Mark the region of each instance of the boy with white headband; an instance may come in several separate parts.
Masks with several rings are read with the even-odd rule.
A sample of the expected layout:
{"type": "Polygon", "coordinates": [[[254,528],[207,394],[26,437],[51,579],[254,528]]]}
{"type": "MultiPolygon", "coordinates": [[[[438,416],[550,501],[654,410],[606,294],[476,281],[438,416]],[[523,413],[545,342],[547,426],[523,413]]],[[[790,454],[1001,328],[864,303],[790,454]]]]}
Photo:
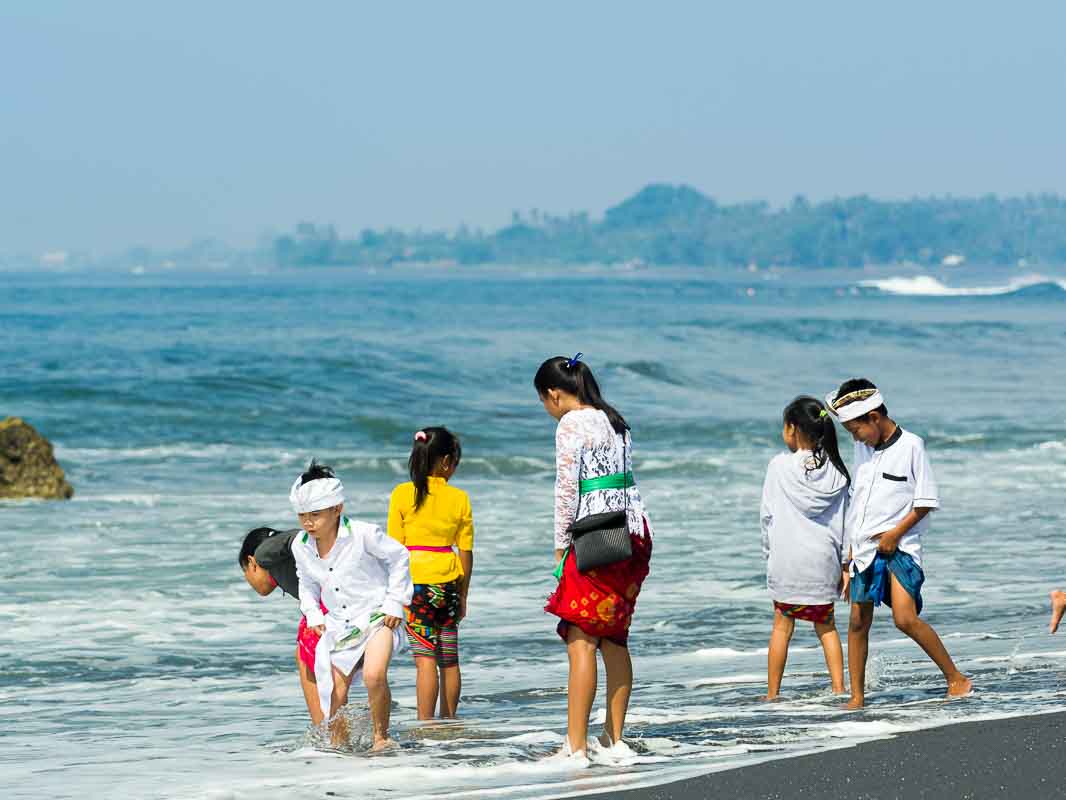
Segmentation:
{"type": "MultiPolygon", "coordinates": [[[[298,574],[300,606],[309,627],[322,634],[315,651],[315,676],[322,712],[329,720],[347,703],[351,680],[361,671],[367,691],[373,730],[373,751],[389,746],[388,727],[392,700],[386,672],[394,652],[403,646],[402,626],[405,605],[410,604],[413,592],[407,548],[387,536],[378,525],[351,520],[343,515],[343,487],[330,468],[312,461],[307,471],[295,480],[289,498],[305,533],[294,540],[292,548],[298,574]],[[330,611],[322,613],[322,602],[330,611]]],[[[340,739],[344,732],[334,731],[340,739]]]]}
{"type": "Polygon", "coordinates": [[[839,419],[855,441],[851,499],[845,524],[851,547],[850,564],[845,564],[845,581],[849,580],[852,603],[848,637],[848,662],[852,693],[847,708],[863,708],[869,630],[872,624],[875,605],[890,605],[896,627],[917,643],[941,670],[948,684],[948,697],[964,696],[972,690],[972,682],[957,669],[936,631],[918,616],[922,609],[921,587],[924,581],[921,559],[921,535],[929,526],[928,514],[939,507],[938,491],[922,438],[903,430],[889,417],[881,393],[872,382],[862,378],[848,380],[826,397],[826,408],[839,419]]]}

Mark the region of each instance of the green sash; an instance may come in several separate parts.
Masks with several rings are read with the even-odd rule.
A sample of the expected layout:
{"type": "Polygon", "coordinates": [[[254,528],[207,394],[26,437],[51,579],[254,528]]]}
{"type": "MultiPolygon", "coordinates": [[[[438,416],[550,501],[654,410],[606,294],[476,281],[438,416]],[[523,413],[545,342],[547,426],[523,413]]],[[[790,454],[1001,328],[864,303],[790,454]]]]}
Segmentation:
{"type": "Polygon", "coordinates": [[[611,489],[618,490],[635,486],[635,479],[632,472],[625,473],[616,473],[598,477],[580,480],[579,487],[580,495],[584,495],[593,491],[611,489]]]}

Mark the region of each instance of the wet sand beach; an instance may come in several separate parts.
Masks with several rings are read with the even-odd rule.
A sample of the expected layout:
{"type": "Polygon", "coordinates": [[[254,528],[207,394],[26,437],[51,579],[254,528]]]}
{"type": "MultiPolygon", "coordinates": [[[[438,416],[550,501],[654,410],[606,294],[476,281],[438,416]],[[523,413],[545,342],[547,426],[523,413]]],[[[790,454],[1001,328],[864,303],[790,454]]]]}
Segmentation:
{"type": "Polygon", "coordinates": [[[655,787],[594,795],[625,800],[701,800],[705,798],[729,798],[733,800],[788,800],[792,798],[831,798],[838,800],[882,800],[926,798],[941,800],[1008,798],[1016,799],[1066,797],[1066,712],[964,723],[906,733],[896,737],[719,772],[655,787]]]}

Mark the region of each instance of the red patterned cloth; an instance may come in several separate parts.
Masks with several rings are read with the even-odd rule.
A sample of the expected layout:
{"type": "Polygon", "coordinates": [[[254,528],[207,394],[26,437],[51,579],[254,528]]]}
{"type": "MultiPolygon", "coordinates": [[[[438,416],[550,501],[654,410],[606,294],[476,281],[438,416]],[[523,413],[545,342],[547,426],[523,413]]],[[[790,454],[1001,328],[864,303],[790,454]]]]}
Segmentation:
{"type": "Polygon", "coordinates": [[[567,552],[561,579],[544,610],[561,618],[557,632],[566,642],[569,625],[574,624],[589,636],[607,639],[621,646],[626,646],[632,617],[641,587],[649,572],[653,541],[645,521],[645,536],[631,535],[632,555],[629,559],[582,573],[577,570],[575,556],[572,549],[567,552]]]}
{"type": "Polygon", "coordinates": [[[819,624],[828,624],[834,622],[834,604],[813,605],[791,604],[774,601],[774,608],[785,616],[801,620],[809,621],[819,624]]]}
{"type": "MultiPolygon", "coordinates": [[[[314,673],[315,659],[315,652],[320,636],[318,632],[308,627],[306,623],[306,618],[302,616],[299,623],[297,637],[299,659],[314,673]]],[[[320,601],[320,608],[324,615],[329,612],[326,608],[320,601]]]]}

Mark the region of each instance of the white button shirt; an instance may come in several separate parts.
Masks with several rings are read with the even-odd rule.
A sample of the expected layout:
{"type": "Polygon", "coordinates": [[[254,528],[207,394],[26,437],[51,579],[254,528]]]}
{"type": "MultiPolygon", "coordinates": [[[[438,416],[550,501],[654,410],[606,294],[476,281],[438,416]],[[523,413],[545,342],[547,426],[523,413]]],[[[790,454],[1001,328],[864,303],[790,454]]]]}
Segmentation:
{"type": "Polygon", "coordinates": [[[374,524],[350,520],[342,515],[336,541],[326,557],[319,556],[316,540],[305,533],[294,540],[292,546],[299,582],[299,602],[308,626],[324,625],[340,637],[355,627],[365,629],[372,613],[379,610],[388,615],[404,618],[404,605],[411,603],[413,590],[407,549],[374,524]],[[328,614],[323,615],[319,602],[328,609],[328,614]]]}
{"type": "MultiPolygon", "coordinates": [[[[851,495],[846,526],[852,551],[854,572],[862,572],[873,563],[877,553],[877,541],[869,537],[893,529],[915,508],[937,509],[939,505],[938,490],[923,439],[898,427],[896,433],[887,441],[875,448],[856,442],[854,450],[855,457],[851,495]]],[[[928,514],[901,538],[897,547],[909,555],[921,567],[921,536],[928,529],[930,520],[928,514]]]]}

